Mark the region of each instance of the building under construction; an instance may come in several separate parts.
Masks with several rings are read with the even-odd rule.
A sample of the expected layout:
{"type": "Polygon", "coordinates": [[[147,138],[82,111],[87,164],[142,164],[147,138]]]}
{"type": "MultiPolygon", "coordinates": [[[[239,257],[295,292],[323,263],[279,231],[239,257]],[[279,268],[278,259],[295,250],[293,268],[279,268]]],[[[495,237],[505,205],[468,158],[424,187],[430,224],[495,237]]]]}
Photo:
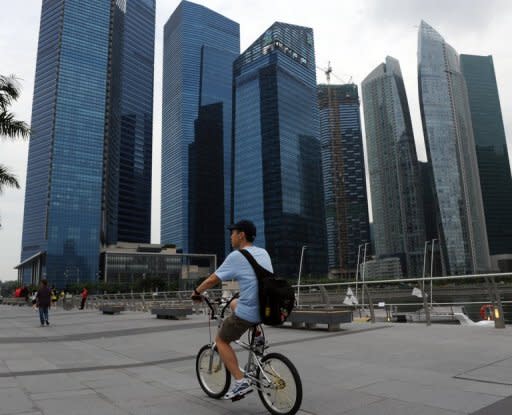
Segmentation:
{"type": "Polygon", "coordinates": [[[355,277],[358,259],[358,246],[370,241],[370,236],[364,158],[362,139],[360,113],[360,105],[357,84],[331,85],[318,85],[318,94],[320,118],[323,173],[325,201],[329,269],[330,275],[346,279],[355,277]]]}

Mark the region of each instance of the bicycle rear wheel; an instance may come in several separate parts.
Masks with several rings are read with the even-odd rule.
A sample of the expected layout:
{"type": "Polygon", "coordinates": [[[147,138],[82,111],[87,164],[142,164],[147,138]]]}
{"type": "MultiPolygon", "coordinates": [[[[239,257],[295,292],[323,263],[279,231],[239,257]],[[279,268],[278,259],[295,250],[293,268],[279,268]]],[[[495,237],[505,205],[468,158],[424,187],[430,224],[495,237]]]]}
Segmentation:
{"type": "Polygon", "coordinates": [[[258,376],[260,387],[258,391],[261,400],[268,411],[274,415],[293,415],[299,410],[302,400],[302,386],[300,377],[297,370],[291,361],[284,356],[278,353],[270,353],[261,360],[263,371],[258,370],[258,376]]]}
{"type": "Polygon", "coordinates": [[[207,395],[213,398],[218,399],[225,395],[229,389],[231,377],[221,359],[216,347],[212,349],[211,345],[204,345],[199,351],[196,358],[196,373],[200,386],[207,395]]]}

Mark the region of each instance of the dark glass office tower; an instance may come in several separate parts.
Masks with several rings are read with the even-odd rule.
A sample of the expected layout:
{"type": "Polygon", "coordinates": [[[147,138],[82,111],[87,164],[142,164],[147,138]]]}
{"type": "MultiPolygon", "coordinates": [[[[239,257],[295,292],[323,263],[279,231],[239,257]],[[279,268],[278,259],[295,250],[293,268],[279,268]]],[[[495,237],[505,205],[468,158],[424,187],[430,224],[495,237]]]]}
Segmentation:
{"type": "Polygon", "coordinates": [[[230,212],[232,145],[232,96],[233,62],[240,52],[239,24],[205,7],[183,0],[166,23],[164,30],[162,137],[161,226],[161,242],[175,244],[186,252],[215,253],[221,261],[230,248],[226,228],[231,216],[230,212]]]}
{"type": "Polygon", "coordinates": [[[150,228],[152,109],[155,0],[93,0],[85,2],[78,0],[43,0],[32,116],[32,134],[29,151],[20,272],[27,283],[46,276],[52,284],[62,287],[68,284],[97,278],[100,246],[121,240],[149,243],[150,228]]]}
{"type": "Polygon", "coordinates": [[[364,113],[365,117],[366,135],[375,239],[375,253],[379,258],[400,257],[403,275],[410,276],[421,276],[423,267],[423,252],[425,240],[425,233],[420,171],[418,163],[407,97],[400,67],[398,60],[388,56],[385,61],[371,72],[362,83],[364,113]]]}
{"type": "Polygon", "coordinates": [[[329,271],[344,278],[354,278],[356,274],[358,246],[370,241],[368,207],[360,113],[360,104],[357,85],[353,84],[344,85],[319,85],[318,90],[324,193],[326,217],[328,260],[329,271]]]}
{"type": "Polygon", "coordinates": [[[459,57],[456,51],[431,27],[422,20],[419,31],[418,62],[418,77],[420,104],[425,142],[433,179],[441,250],[445,272],[452,275],[485,272],[490,269],[490,260],[486,228],[474,138],[466,84],[460,69],[459,57]]]}
{"type": "Polygon", "coordinates": [[[261,36],[234,62],[235,97],[234,136],[234,220],[246,218],[254,221],[258,230],[256,244],[265,247],[271,255],[274,268],[281,276],[293,277],[298,274],[302,246],[306,245],[304,268],[305,273],[325,274],[327,267],[325,240],[325,225],[322,183],[321,158],[313,35],[312,29],[283,23],[275,23],[261,36]]]}
{"type": "Polygon", "coordinates": [[[512,181],[506,141],[499,97],[492,56],[486,56],[464,55],[460,55],[462,73],[466,81],[468,92],[480,177],[489,245],[490,255],[512,254],[512,181]]]}

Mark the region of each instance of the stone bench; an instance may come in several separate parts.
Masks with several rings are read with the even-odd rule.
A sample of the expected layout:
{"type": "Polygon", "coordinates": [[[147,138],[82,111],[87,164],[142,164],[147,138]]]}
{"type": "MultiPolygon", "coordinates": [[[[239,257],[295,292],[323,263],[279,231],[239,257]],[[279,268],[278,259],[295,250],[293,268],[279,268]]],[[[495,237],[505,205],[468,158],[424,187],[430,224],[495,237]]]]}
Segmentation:
{"type": "Polygon", "coordinates": [[[99,309],[101,310],[103,314],[108,314],[110,315],[119,314],[123,311],[125,311],[125,307],[122,305],[104,305],[99,309]]]}
{"type": "Polygon", "coordinates": [[[23,306],[28,304],[30,303],[31,305],[31,301],[29,299],[29,303],[24,299],[26,298],[3,298],[3,304],[6,305],[14,305],[23,306]]]}
{"type": "Polygon", "coordinates": [[[287,321],[291,323],[293,328],[300,328],[304,327],[310,329],[315,328],[317,324],[326,324],[329,331],[339,330],[341,323],[351,323],[353,320],[353,312],[350,310],[322,310],[316,309],[314,310],[293,310],[287,321]]]}
{"type": "Polygon", "coordinates": [[[193,310],[192,307],[188,307],[159,307],[151,308],[151,314],[155,315],[159,319],[185,319],[187,315],[193,314],[193,310]]]}

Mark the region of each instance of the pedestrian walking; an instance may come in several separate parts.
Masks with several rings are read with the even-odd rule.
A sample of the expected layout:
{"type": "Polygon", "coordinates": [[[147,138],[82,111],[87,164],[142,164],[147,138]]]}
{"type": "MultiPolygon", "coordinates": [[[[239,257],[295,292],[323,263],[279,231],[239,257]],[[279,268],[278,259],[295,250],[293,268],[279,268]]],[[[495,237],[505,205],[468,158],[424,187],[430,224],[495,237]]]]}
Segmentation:
{"type": "Polygon", "coordinates": [[[58,299],[57,292],[57,291],[54,285],[52,285],[51,292],[51,303],[52,307],[56,307],[58,299]]]}
{"type": "Polygon", "coordinates": [[[82,292],[81,295],[81,301],[80,310],[83,310],[85,306],[86,301],[88,296],[88,291],[86,287],[84,287],[82,292]]]}
{"type": "Polygon", "coordinates": [[[48,286],[48,282],[46,279],[42,279],[40,285],[40,287],[37,293],[36,299],[36,303],[39,309],[39,313],[41,326],[45,325],[49,326],[49,309],[51,305],[51,292],[48,286]]]}

